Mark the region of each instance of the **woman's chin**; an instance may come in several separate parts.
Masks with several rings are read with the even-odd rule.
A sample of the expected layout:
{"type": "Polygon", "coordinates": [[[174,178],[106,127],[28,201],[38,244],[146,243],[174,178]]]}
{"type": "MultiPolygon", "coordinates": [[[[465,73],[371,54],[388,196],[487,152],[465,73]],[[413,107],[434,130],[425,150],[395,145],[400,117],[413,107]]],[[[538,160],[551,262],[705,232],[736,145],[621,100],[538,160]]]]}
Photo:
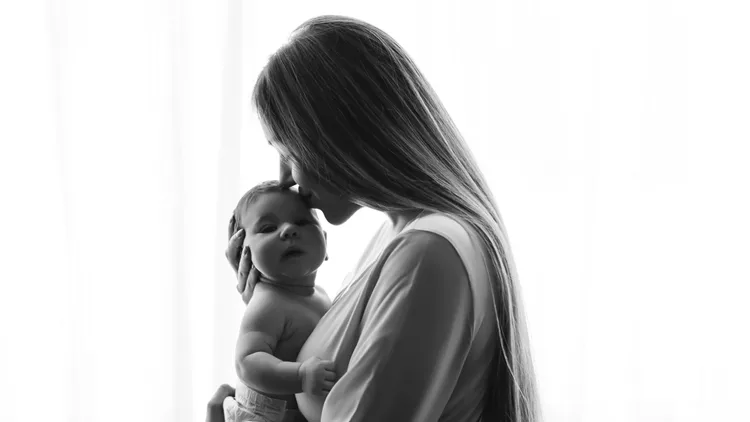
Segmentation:
{"type": "Polygon", "coordinates": [[[324,212],[324,216],[327,222],[332,225],[337,226],[342,224],[346,222],[352,216],[350,215],[332,215],[330,216],[324,212]]]}
{"type": "Polygon", "coordinates": [[[337,226],[342,224],[349,220],[361,207],[358,206],[354,207],[349,207],[345,209],[330,210],[320,209],[324,216],[327,222],[332,225],[337,226]]]}

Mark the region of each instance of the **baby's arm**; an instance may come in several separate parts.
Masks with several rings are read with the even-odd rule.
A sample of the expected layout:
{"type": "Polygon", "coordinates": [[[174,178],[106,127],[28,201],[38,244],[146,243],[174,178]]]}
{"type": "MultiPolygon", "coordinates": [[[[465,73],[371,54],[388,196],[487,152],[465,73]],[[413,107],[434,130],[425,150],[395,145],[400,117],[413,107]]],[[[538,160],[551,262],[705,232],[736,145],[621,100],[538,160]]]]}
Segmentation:
{"type": "Polygon", "coordinates": [[[302,381],[299,373],[300,363],[283,361],[273,356],[278,341],[282,336],[285,320],[285,314],[282,307],[268,295],[256,294],[250,300],[244,314],[236,347],[236,369],[238,377],[248,386],[268,394],[293,394],[302,392],[302,381]]]}

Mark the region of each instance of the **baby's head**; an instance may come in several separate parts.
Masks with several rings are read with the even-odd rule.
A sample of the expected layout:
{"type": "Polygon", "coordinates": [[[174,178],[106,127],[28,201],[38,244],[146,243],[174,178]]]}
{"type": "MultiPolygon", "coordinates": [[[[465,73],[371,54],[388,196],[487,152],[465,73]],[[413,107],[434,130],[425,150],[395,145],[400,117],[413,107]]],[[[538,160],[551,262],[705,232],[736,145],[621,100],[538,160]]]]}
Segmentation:
{"type": "Polygon", "coordinates": [[[249,245],[254,266],[269,280],[290,282],[308,276],[313,276],[326,257],[326,236],[314,211],[297,192],[281,187],[278,181],[267,181],[256,186],[243,195],[234,211],[235,231],[245,229],[244,247],[249,245]]]}

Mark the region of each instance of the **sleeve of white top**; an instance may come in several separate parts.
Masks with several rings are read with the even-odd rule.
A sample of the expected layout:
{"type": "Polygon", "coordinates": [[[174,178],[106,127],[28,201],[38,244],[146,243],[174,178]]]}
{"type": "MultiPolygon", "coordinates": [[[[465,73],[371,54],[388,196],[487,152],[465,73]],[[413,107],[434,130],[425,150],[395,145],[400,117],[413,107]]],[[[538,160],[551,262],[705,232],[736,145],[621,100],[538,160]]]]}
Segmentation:
{"type": "Polygon", "coordinates": [[[362,317],[361,332],[346,373],[337,381],[325,402],[321,421],[434,421],[438,419],[451,395],[471,345],[473,315],[471,295],[468,276],[462,260],[450,242],[438,234],[426,231],[414,230],[401,235],[386,260],[362,317]]]}

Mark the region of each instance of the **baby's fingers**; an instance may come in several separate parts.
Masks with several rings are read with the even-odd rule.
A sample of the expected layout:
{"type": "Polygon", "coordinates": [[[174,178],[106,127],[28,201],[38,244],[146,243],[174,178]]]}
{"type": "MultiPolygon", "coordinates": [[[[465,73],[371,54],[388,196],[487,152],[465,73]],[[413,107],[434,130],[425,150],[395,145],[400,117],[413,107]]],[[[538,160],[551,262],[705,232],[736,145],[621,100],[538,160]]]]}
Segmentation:
{"type": "Polygon", "coordinates": [[[329,381],[336,381],[337,377],[336,373],[332,370],[324,370],[324,380],[329,381]]]}

